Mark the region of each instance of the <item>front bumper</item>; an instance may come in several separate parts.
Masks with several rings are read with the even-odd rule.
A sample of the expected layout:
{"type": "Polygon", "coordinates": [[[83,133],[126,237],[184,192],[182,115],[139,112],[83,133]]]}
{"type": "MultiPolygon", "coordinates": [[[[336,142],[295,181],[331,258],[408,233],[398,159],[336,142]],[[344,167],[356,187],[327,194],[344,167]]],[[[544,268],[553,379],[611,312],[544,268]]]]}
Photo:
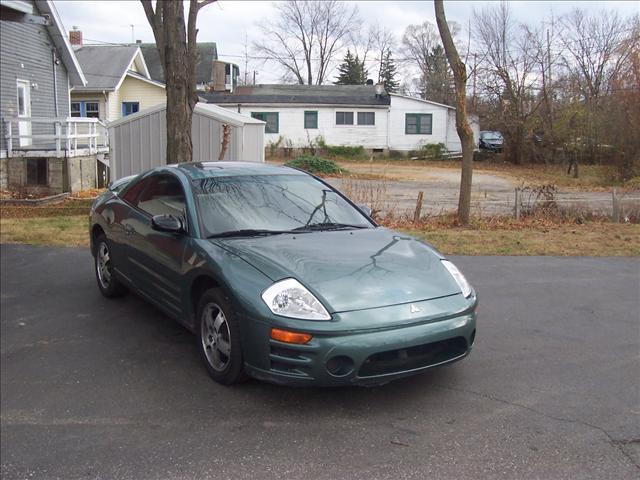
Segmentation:
{"type": "MultiPolygon", "coordinates": [[[[475,338],[476,316],[475,303],[473,307],[456,315],[433,316],[414,319],[413,323],[392,327],[386,326],[368,330],[315,332],[312,340],[307,345],[294,345],[270,339],[262,352],[268,356],[268,361],[245,364],[246,372],[256,378],[278,384],[319,386],[368,385],[382,384],[400,378],[420,373],[430,368],[454,362],[468,355],[475,338]]],[[[408,311],[407,305],[389,308],[397,313],[408,311]]],[[[269,328],[258,328],[268,337],[270,326],[264,325],[269,328]]],[[[360,311],[357,316],[366,315],[367,311],[360,311]]]]}

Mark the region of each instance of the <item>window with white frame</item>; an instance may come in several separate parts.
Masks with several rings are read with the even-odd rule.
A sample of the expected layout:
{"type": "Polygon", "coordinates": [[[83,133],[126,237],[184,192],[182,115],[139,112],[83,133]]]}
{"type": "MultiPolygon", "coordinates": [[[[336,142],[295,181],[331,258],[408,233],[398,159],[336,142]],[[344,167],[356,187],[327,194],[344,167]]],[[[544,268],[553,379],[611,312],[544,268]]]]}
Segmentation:
{"type": "Polygon", "coordinates": [[[370,126],[375,125],[375,112],[358,112],[357,115],[357,121],[358,125],[368,125],[370,126]]]}
{"type": "Polygon", "coordinates": [[[339,111],[337,112],[336,113],[336,125],[353,125],[354,123],[354,112],[339,111]]]}

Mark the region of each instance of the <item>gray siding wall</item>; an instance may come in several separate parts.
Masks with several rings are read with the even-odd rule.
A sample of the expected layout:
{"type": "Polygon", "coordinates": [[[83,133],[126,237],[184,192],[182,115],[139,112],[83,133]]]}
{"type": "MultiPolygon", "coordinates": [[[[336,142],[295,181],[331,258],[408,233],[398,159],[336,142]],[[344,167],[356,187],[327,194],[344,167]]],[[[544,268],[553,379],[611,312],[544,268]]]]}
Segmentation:
{"type": "Polygon", "coordinates": [[[265,161],[264,154],[265,156],[264,134],[265,124],[247,124],[244,128],[244,137],[242,147],[242,152],[237,159],[242,161],[263,162],[265,161]]]}
{"type": "MultiPolygon", "coordinates": [[[[110,142],[110,158],[111,180],[142,172],[152,168],[166,164],[166,110],[162,110],[148,114],[128,122],[109,128],[110,142]]],[[[221,122],[206,116],[194,113],[192,123],[193,161],[217,161],[219,156],[222,136],[221,131],[221,122]]],[[[242,157],[243,139],[247,137],[243,132],[243,127],[232,127],[230,145],[223,160],[243,160],[260,161],[253,158],[247,159],[242,157]]],[[[260,143],[264,142],[261,135],[260,143]]],[[[263,124],[258,126],[264,129],[263,124]]]]}
{"type": "MultiPolygon", "coordinates": [[[[31,87],[31,112],[33,117],[55,117],[54,95],[53,62],[52,51],[55,47],[45,26],[5,21],[0,21],[0,118],[9,117],[17,115],[17,79],[27,80],[38,87],[31,87]]],[[[58,109],[59,116],[65,117],[69,115],[68,75],[64,63],[56,65],[58,109]]],[[[35,124],[32,128],[32,134],[54,134],[54,125],[35,124]]],[[[4,125],[0,137],[0,149],[4,149],[4,125]]]]}

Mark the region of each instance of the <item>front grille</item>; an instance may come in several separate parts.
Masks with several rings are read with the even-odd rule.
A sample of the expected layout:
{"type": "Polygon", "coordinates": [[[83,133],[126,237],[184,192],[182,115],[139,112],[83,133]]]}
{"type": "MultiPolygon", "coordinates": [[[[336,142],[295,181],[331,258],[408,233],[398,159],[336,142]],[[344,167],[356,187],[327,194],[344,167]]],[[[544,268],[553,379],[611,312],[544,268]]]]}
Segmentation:
{"type": "Polygon", "coordinates": [[[361,377],[366,377],[400,372],[438,364],[453,359],[462,355],[467,351],[467,341],[462,337],[456,337],[450,339],[406,348],[387,351],[374,354],[367,358],[360,368],[358,375],[361,377]]]}

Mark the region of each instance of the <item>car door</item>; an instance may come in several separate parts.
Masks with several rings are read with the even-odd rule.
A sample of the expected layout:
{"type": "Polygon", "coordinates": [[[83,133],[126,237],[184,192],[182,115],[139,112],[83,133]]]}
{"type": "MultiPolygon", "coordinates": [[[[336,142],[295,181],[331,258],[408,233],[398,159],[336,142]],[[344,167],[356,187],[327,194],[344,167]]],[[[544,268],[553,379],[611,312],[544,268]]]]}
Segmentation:
{"type": "Polygon", "coordinates": [[[125,190],[118,194],[119,199],[110,205],[111,211],[108,216],[112,219],[108,236],[111,241],[111,252],[113,259],[113,264],[117,271],[129,281],[133,283],[130,260],[131,253],[138,239],[134,237],[132,224],[136,222],[131,219],[132,215],[136,215],[136,207],[138,199],[142,193],[151,182],[150,176],[144,178],[135,180],[127,186],[125,190]]]}
{"type": "Polygon", "coordinates": [[[129,232],[129,241],[128,270],[132,280],[139,290],[161,307],[178,317],[181,313],[181,302],[183,286],[182,274],[183,270],[184,254],[190,240],[187,219],[185,192],[179,179],[174,175],[167,173],[159,173],[149,177],[149,183],[137,199],[124,228],[129,232]],[[152,218],[156,215],[172,215],[181,219],[185,228],[183,232],[177,233],[157,231],[152,226],[152,218]]]}

